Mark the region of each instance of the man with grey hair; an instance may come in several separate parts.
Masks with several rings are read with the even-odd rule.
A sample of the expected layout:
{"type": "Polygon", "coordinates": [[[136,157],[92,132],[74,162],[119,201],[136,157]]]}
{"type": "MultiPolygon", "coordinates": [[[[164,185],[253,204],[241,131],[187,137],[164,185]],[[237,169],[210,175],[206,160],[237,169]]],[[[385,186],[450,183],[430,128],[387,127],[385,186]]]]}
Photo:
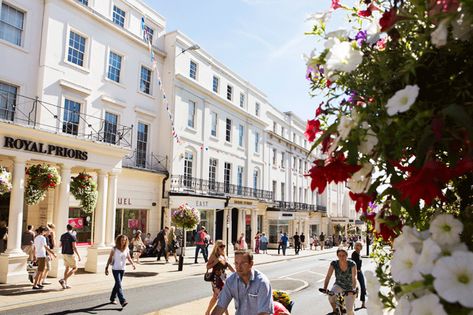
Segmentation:
{"type": "Polygon", "coordinates": [[[259,271],[253,268],[253,254],[247,250],[235,252],[235,266],[236,272],[229,276],[226,281],[222,291],[219,295],[217,305],[211,315],[222,315],[227,308],[231,300],[235,300],[236,315],[268,315],[273,314],[273,306],[272,291],[270,283],[267,277],[259,271]]]}

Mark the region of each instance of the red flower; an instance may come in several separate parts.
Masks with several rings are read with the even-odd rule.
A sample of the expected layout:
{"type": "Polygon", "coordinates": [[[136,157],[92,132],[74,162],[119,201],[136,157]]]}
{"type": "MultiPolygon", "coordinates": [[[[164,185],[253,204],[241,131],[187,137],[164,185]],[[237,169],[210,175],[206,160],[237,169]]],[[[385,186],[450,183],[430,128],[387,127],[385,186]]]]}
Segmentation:
{"type": "Polygon", "coordinates": [[[48,179],[51,179],[52,178],[52,174],[47,174],[48,179]]]}
{"type": "Polygon", "coordinates": [[[441,13],[452,13],[456,12],[459,6],[459,0],[430,0],[430,3],[429,16],[434,16],[441,13]]]}
{"type": "Polygon", "coordinates": [[[372,12],[370,8],[369,7],[365,10],[362,10],[358,11],[358,15],[362,17],[370,17],[372,14],[372,12]]]}
{"type": "Polygon", "coordinates": [[[309,120],[307,121],[306,130],[304,134],[306,138],[309,142],[313,142],[318,132],[320,132],[320,121],[315,119],[311,120],[309,120]]]}
{"type": "Polygon", "coordinates": [[[332,0],[332,2],[331,9],[334,10],[339,9],[337,8],[342,8],[342,7],[339,2],[341,0],[332,0]]]}
{"type": "Polygon", "coordinates": [[[473,160],[469,158],[465,158],[461,160],[456,164],[456,165],[451,171],[451,178],[453,178],[458,177],[470,172],[473,172],[473,160]]]}
{"type": "Polygon", "coordinates": [[[333,138],[329,135],[322,140],[322,152],[326,154],[331,145],[333,141],[333,138]]]}
{"type": "Polygon", "coordinates": [[[354,201],[355,201],[355,208],[358,213],[361,209],[364,213],[366,211],[369,205],[369,204],[372,200],[372,199],[369,195],[362,193],[357,194],[350,191],[349,194],[350,198],[354,201]]]}
{"type": "Polygon", "coordinates": [[[392,27],[398,20],[397,11],[395,8],[391,8],[389,11],[385,11],[379,21],[379,23],[381,27],[381,32],[385,32],[392,28],[392,27]]]}
{"type": "Polygon", "coordinates": [[[402,229],[402,224],[400,221],[399,217],[394,215],[390,215],[390,216],[384,218],[381,220],[387,222],[385,223],[383,222],[379,224],[379,231],[375,231],[376,235],[382,237],[384,241],[388,241],[393,240],[399,235],[399,233],[402,229]]]}
{"type": "Polygon", "coordinates": [[[327,79],[326,84],[326,86],[327,88],[331,86],[332,85],[332,81],[331,81],[327,79]]]}
{"type": "Polygon", "coordinates": [[[305,176],[311,176],[311,189],[313,190],[317,189],[320,194],[324,191],[327,184],[332,182],[337,183],[344,182],[356,172],[362,167],[358,165],[350,165],[346,163],[346,157],[342,154],[338,154],[337,156],[331,157],[324,161],[320,159],[314,161],[314,166],[310,170],[308,175],[305,176]]]}
{"type": "Polygon", "coordinates": [[[315,116],[318,117],[321,113],[322,115],[323,110],[322,109],[323,101],[318,107],[316,111],[315,116]]]}
{"type": "Polygon", "coordinates": [[[412,206],[417,205],[421,198],[425,201],[426,205],[430,205],[435,198],[444,198],[442,191],[442,189],[446,183],[451,177],[451,172],[445,165],[438,161],[427,161],[421,169],[410,166],[411,167],[399,167],[410,172],[410,176],[406,179],[394,184],[395,188],[400,191],[402,199],[409,199],[412,206]]]}

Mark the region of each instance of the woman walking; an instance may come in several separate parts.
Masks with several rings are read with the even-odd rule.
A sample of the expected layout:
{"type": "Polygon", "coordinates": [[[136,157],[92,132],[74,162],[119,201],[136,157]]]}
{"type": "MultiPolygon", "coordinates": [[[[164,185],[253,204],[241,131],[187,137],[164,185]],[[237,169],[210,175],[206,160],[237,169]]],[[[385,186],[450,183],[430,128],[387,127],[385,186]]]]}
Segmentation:
{"type": "MultiPolygon", "coordinates": [[[[231,272],[235,272],[234,268],[228,263],[228,259],[225,254],[225,246],[222,240],[217,240],[213,248],[208,260],[207,265],[207,270],[213,269],[212,270],[213,279],[212,284],[212,288],[213,294],[208,306],[207,310],[205,314],[208,315],[210,314],[217,301],[219,294],[223,288],[226,277],[226,268],[230,269],[231,272]]],[[[228,315],[228,311],[226,309],[224,314],[228,315]]]]}
{"type": "Polygon", "coordinates": [[[256,234],[255,239],[255,253],[258,254],[259,254],[260,248],[260,234],[259,230],[256,234]]]}
{"type": "Polygon", "coordinates": [[[177,259],[176,251],[177,247],[177,238],[175,232],[175,227],[171,225],[170,230],[167,239],[167,248],[168,246],[167,255],[167,260],[169,259],[169,255],[173,255],[175,259],[175,262],[179,261],[177,259]]]}
{"type": "Polygon", "coordinates": [[[263,254],[267,254],[268,243],[268,239],[265,234],[266,233],[262,233],[262,236],[260,238],[260,248],[263,254]]]}
{"type": "Polygon", "coordinates": [[[105,269],[105,274],[108,275],[108,268],[111,263],[112,265],[112,272],[114,277],[115,283],[110,298],[110,303],[116,304],[115,300],[117,296],[119,300],[122,307],[125,307],[128,303],[125,299],[122,288],[121,283],[125,272],[126,260],[128,260],[133,267],[133,271],[136,269],[129,252],[128,243],[129,245],[128,237],[125,235],[118,235],[115,241],[115,247],[111,250],[105,269]]]}
{"type": "Polygon", "coordinates": [[[361,257],[362,243],[358,241],[357,240],[354,246],[355,250],[352,254],[351,259],[356,263],[357,269],[357,278],[360,284],[361,293],[360,298],[361,304],[362,302],[360,309],[366,308],[365,305],[366,290],[364,278],[362,271],[361,272],[362,262],[361,257]]]}
{"type": "Polygon", "coordinates": [[[240,250],[244,250],[248,249],[248,248],[245,238],[245,234],[243,233],[242,232],[238,240],[238,249],[240,250]]]}
{"type": "Polygon", "coordinates": [[[142,253],[145,248],[145,246],[142,240],[141,236],[142,232],[139,230],[138,230],[135,235],[132,241],[133,251],[133,258],[135,259],[137,264],[141,264],[140,263],[139,259],[142,253]]]}

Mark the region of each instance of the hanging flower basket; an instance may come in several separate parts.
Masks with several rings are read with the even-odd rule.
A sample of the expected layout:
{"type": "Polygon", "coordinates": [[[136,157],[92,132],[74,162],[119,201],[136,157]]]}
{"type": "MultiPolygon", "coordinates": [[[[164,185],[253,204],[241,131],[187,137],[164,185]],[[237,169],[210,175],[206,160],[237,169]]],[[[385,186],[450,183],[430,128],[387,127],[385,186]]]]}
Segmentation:
{"type": "Polygon", "coordinates": [[[194,229],[200,221],[200,213],[197,209],[193,208],[186,204],[181,204],[178,209],[173,211],[171,216],[172,218],[172,222],[175,226],[190,230],[194,229]]]}
{"type": "Polygon", "coordinates": [[[55,188],[61,182],[61,178],[56,168],[52,167],[48,165],[40,164],[36,164],[27,169],[26,173],[28,176],[27,185],[25,191],[25,198],[26,204],[30,205],[34,205],[38,203],[44,199],[46,192],[49,188],[55,188]]]}
{"type": "Polygon", "coordinates": [[[10,192],[12,187],[11,182],[11,173],[6,170],[5,168],[1,167],[0,168],[0,196],[10,192]]]}
{"type": "Polygon", "coordinates": [[[97,199],[97,184],[89,174],[85,173],[80,173],[75,177],[73,177],[70,186],[70,190],[75,199],[80,201],[80,205],[85,212],[90,213],[94,211],[96,205],[97,199]]]}

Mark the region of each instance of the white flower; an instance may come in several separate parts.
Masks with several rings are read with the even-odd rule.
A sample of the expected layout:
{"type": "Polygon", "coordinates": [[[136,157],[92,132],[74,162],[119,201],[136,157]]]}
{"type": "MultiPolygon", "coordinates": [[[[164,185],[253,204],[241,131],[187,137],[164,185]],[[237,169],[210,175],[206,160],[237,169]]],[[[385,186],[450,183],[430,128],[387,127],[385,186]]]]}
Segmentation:
{"type": "Polygon", "coordinates": [[[371,174],[373,167],[374,166],[370,163],[368,162],[364,162],[360,170],[352,175],[352,177],[348,180],[347,185],[353,193],[362,193],[368,190],[371,179],[371,174]]]}
{"type": "Polygon", "coordinates": [[[371,45],[376,43],[380,38],[381,27],[378,21],[374,21],[368,25],[366,30],[367,32],[367,42],[371,45]]]}
{"type": "Polygon", "coordinates": [[[393,245],[394,250],[397,250],[402,248],[407,245],[412,246],[413,246],[415,250],[419,249],[419,253],[422,245],[422,241],[420,237],[419,232],[413,228],[409,226],[404,226],[402,229],[402,233],[397,237],[395,239],[393,245]]]}
{"type": "Polygon", "coordinates": [[[348,116],[343,116],[340,118],[340,122],[337,128],[337,130],[342,140],[345,140],[348,136],[352,128],[355,127],[356,123],[352,117],[348,116]]]}
{"type": "Polygon", "coordinates": [[[345,42],[335,43],[327,55],[326,60],[325,69],[329,72],[339,71],[348,73],[356,69],[362,61],[363,55],[354,45],[349,42],[343,41],[345,42]]]}
{"type": "Polygon", "coordinates": [[[378,296],[379,291],[381,287],[380,283],[374,272],[370,270],[364,272],[364,274],[366,281],[366,289],[368,294],[372,297],[378,296]]]}
{"type": "Polygon", "coordinates": [[[348,36],[348,31],[344,29],[337,29],[339,30],[332,31],[328,33],[327,32],[325,38],[329,38],[346,39],[348,36]]]}
{"type": "Polygon", "coordinates": [[[402,284],[411,283],[415,281],[418,281],[423,279],[420,273],[417,269],[417,262],[419,258],[419,254],[417,254],[412,246],[406,244],[405,246],[395,251],[393,257],[391,261],[391,273],[394,280],[402,284]]]}
{"type": "Polygon", "coordinates": [[[317,12],[309,15],[306,19],[306,21],[312,21],[318,26],[322,26],[320,25],[326,24],[331,15],[331,13],[330,11],[326,11],[324,12],[317,12]]]}
{"type": "Polygon", "coordinates": [[[434,287],[440,296],[447,301],[453,303],[458,302],[466,307],[473,308],[473,252],[468,252],[458,251],[451,254],[453,255],[439,258],[434,267],[432,273],[435,278],[434,283],[434,287]]]}
{"type": "Polygon", "coordinates": [[[410,302],[406,296],[402,296],[399,300],[395,310],[394,315],[410,315],[411,307],[411,306],[410,302]]]}
{"type": "Polygon", "coordinates": [[[437,28],[431,34],[431,41],[433,45],[437,48],[439,48],[445,45],[446,45],[447,41],[448,33],[448,19],[443,19],[439,24],[437,28]]]}
{"type": "Polygon", "coordinates": [[[440,303],[439,297],[434,294],[428,294],[412,301],[411,304],[412,308],[411,315],[422,315],[426,314],[431,315],[447,315],[443,307],[440,303]]]}
{"type": "Polygon", "coordinates": [[[419,259],[417,263],[417,270],[423,274],[430,274],[434,266],[434,263],[441,254],[441,250],[439,246],[430,238],[423,242],[422,251],[420,255],[419,259]]]}
{"type": "Polygon", "coordinates": [[[397,91],[388,101],[386,106],[387,110],[389,116],[392,116],[398,113],[401,113],[409,110],[412,105],[415,101],[418,95],[419,91],[419,87],[416,85],[407,85],[404,89],[397,91]]]}
{"type": "Polygon", "coordinates": [[[455,219],[452,215],[446,214],[440,214],[432,221],[429,229],[432,234],[432,239],[442,246],[450,246],[459,243],[460,239],[459,235],[463,229],[463,225],[460,221],[455,219]]]}
{"type": "Polygon", "coordinates": [[[384,310],[384,306],[380,300],[377,296],[374,299],[371,295],[370,297],[366,303],[368,314],[373,315],[383,315],[385,314],[384,310]]]}
{"type": "Polygon", "coordinates": [[[370,127],[370,130],[369,128],[365,137],[358,147],[358,151],[364,154],[370,154],[375,146],[378,144],[378,139],[376,135],[372,129],[370,127]]]}

